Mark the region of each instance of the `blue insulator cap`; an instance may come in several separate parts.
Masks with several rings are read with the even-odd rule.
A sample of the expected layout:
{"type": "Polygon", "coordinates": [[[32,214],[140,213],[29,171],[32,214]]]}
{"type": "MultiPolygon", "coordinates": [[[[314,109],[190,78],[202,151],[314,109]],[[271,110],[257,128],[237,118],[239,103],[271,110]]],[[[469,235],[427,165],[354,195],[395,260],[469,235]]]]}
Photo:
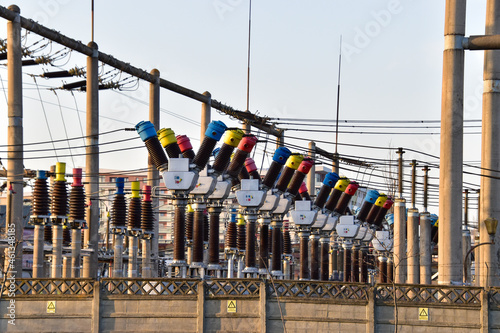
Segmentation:
{"type": "Polygon", "coordinates": [[[215,157],[219,154],[220,150],[220,148],[218,147],[214,149],[212,153],[212,156],[215,157]]]}
{"type": "Polygon", "coordinates": [[[334,172],[329,172],[331,173],[326,174],[323,184],[330,187],[334,187],[337,182],[339,179],[340,178],[338,174],[334,172]]]}
{"type": "Polygon", "coordinates": [[[116,182],[117,192],[116,190],[115,194],[124,194],[124,178],[122,177],[118,177],[116,178],[116,182]]]}
{"type": "Polygon", "coordinates": [[[208,126],[208,127],[205,133],[205,136],[209,137],[217,141],[219,141],[227,128],[227,126],[221,121],[212,121],[208,126]]]}
{"type": "Polygon", "coordinates": [[[374,204],[379,196],[379,192],[375,190],[369,190],[366,195],[364,201],[370,202],[370,203],[374,204]]]}
{"type": "Polygon", "coordinates": [[[47,179],[46,172],[45,170],[37,170],[37,179],[47,179]]]}
{"type": "Polygon", "coordinates": [[[394,214],[390,213],[392,214],[387,214],[386,216],[386,220],[389,225],[393,225],[394,223],[394,214]]]}
{"type": "Polygon", "coordinates": [[[430,217],[431,222],[432,226],[434,226],[438,220],[438,216],[435,214],[431,214],[430,217]]]}
{"type": "Polygon", "coordinates": [[[280,147],[276,149],[274,154],[273,157],[273,161],[274,161],[282,165],[284,165],[291,154],[291,152],[288,148],[284,147],[280,147]]]}
{"type": "Polygon", "coordinates": [[[157,133],[155,129],[153,124],[149,121],[141,121],[135,126],[136,130],[140,136],[142,141],[144,142],[150,138],[153,137],[157,137],[157,133]]]}
{"type": "Polygon", "coordinates": [[[230,222],[232,222],[236,223],[238,221],[236,220],[237,214],[236,209],[231,209],[230,222]]]}

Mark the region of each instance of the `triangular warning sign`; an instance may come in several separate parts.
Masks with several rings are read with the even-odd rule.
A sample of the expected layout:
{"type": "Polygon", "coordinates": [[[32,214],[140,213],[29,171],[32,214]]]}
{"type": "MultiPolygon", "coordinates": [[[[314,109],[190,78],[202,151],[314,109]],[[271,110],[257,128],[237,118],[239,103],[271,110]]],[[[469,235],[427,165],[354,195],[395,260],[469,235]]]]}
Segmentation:
{"type": "Polygon", "coordinates": [[[55,309],[55,306],[53,302],[49,302],[48,307],[47,305],[47,309],[51,310],[55,309]]]}
{"type": "Polygon", "coordinates": [[[422,308],[419,314],[419,316],[428,316],[428,313],[427,313],[425,308],[422,308]]]}
{"type": "Polygon", "coordinates": [[[234,302],[235,301],[230,301],[228,305],[228,308],[232,309],[230,308],[236,308],[236,306],[234,302]]]}

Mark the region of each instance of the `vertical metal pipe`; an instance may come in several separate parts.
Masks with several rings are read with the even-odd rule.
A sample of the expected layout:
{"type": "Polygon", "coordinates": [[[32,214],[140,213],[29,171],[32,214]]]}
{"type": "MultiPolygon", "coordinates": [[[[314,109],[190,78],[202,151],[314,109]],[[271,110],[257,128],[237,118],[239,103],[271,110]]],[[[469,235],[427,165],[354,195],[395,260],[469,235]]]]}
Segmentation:
{"type": "Polygon", "coordinates": [[[123,235],[121,234],[115,234],[114,237],[114,252],[113,273],[113,277],[123,277],[123,235]]]}
{"type": "Polygon", "coordinates": [[[310,252],[311,256],[310,267],[310,279],[313,280],[319,280],[319,238],[318,236],[313,234],[309,236],[310,244],[310,252]]]}
{"type": "Polygon", "coordinates": [[[128,264],[128,277],[131,278],[136,278],[137,276],[137,266],[138,244],[138,237],[134,236],[129,236],[129,249],[128,253],[129,257],[128,264]]]}
{"type": "Polygon", "coordinates": [[[99,196],[99,118],[98,88],[99,84],[98,71],[98,47],[96,43],[92,42],[87,44],[95,51],[92,56],[87,57],[87,75],[86,94],[87,100],[86,113],[86,170],[85,168],[86,186],[85,191],[88,195],[91,203],[88,207],[86,215],[88,228],[85,233],[85,242],[92,251],[89,255],[89,276],[83,276],[87,278],[97,278],[98,261],[99,223],[99,200],[92,201],[99,196]]]}
{"type": "Polygon", "coordinates": [[[463,139],[463,100],[464,78],[464,51],[462,43],[465,32],[466,0],[447,0],[445,12],[445,49],[443,53],[443,71],[442,90],[441,125],[439,203],[439,233],[438,262],[439,284],[462,283],[462,254],[461,237],[462,203],[463,139]]]}
{"type": "Polygon", "coordinates": [[[142,239],[142,277],[145,278],[151,278],[152,276],[151,263],[151,239],[142,239]]]}
{"type": "Polygon", "coordinates": [[[71,277],[74,278],[79,278],[80,276],[81,258],[81,229],[77,228],[73,228],[75,229],[72,229],[72,242],[71,247],[72,251],[71,264],[71,277]]]}
{"type": "Polygon", "coordinates": [[[464,226],[467,227],[468,225],[468,217],[469,199],[469,191],[468,189],[464,189],[464,226]]]}
{"type": "Polygon", "coordinates": [[[407,282],[410,284],[420,284],[420,268],[419,264],[420,260],[419,241],[418,230],[420,218],[418,210],[414,208],[410,208],[412,209],[408,209],[407,232],[407,282]]]}
{"type": "Polygon", "coordinates": [[[423,188],[424,186],[423,201],[423,206],[424,212],[428,212],[428,174],[429,168],[426,164],[422,170],[424,171],[424,181],[423,188]]]}
{"type": "MultiPolygon", "coordinates": [[[[316,196],[315,181],[315,167],[314,164],[307,175],[307,180],[306,184],[308,189],[311,196],[316,196]]],[[[308,155],[311,159],[315,160],[316,158],[316,145],[314,141],[310,141],[308,145],[309,149],[308,150],[308,155]]]]}
{"type": "Polygon", "coordinates": [[[44,256],[44,224],[35,224],[34,229],[34,237],[33,260],[33,278],[44,278],[43,272],[44,256]]]}
{"type": "Polygon", "coordinates": [[[53,245],[52,253],[52,257],[51,278],[62,278],[62,250],[63,232],[62,225],[58,224],[54,224],[52,227],[52,235],[53,237],[52,241],[53,245]]]}
{"type": "MultiPolygon", "coordinates": [[[[309,268],[309,249],[308,234],[303,232],[299,232],[300,244],[299,243],[300,257],[300,272],[299,279],[302,280],[308,280],[310,279],[309,268]]],[[[274,259],[274,254],[275,252],[273,250],[273,257],[274,259]]]]}
{"type": "Polygon", "coordinates": [[[398,148],[397,154],[399,155],[398,160],[398,186],[399,198],[403,198],[403,154],[405,153],[403,149],[404,148],[398,148]]]}
{"type": "Polygon", "coordinates": [[[431,284],[431,277],[432,251],[431,232],[432,224],[431,226],[430,214],[427,212],[423,212],[425,213],[420,214],[420,282],[423,284],[431,284]]]}
{"type": "MultiPolygon", "coordinates": [[[[153,195],[151,196],[154,220],[153,230],[155,237],[152,238],[152,245],[151,249],[153,261],[153,275],[156,276],[158,271],[157,267],[158,263],[159,233],[159,198],[155,195],[155,190],[160,184],[159,172],[150,160],[148,163],[148,174],[147,172],[148,183],[151,187],[153,195]]],[[[153,69],[150,73],[157,80],[149,85],[149,120],[154,126],[157,131],[160,127],[160,73],[157,69],[153,69]]]]}
{"type": "Polygon", "coordinates": [[[406,258],[406,203],[405,199],[400,198],[396,200],[394,206],[394,249],[393,251],[394,255],[393,262],[394,260],[395,274],[394,279],[395,283],[406,283],[406,267],[407,263],[406,258]]]}
{"type": "Polygon", "coordinates": [[[6,222],[8,226],[15,226],[15,237],[16,241],[14,269],[16,276],[21,277],[22,271],[23,237],[23,183],[24,168],[23,163],[23,113],[22,94],[23,90],[22,83],[22,57],[21,36],[20,13],[19,6],[12,5],[7,8],[16,13],[16,19],[12,21],[7,21],[7,53],[8,87],[7,91],[8,125],[7,141],[8,145],[7,162],[7,181],[9,186],[12,186],[12,192],[9,191],[7,198],[6,222]]]}

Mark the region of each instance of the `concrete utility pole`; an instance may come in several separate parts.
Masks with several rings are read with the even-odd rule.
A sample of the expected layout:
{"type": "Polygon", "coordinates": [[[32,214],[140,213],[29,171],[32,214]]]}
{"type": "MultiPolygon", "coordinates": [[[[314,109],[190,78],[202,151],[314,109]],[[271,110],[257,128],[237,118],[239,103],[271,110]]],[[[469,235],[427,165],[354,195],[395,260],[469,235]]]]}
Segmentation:
{"type": "Polygon", "coordinates": [[[98,232],[99,226],[99,201],[92,198],[99,198],[99,122],[98,117],[99,113],[98,106],[98,87],[99,83],[98,78],[98,47],[96,43],[91,42],[87,45],[94,50],[93,54],[87,58],[87,80],[86,133],[87,137],[86,160],[86,186],[85,190],[88,196],[90,203],[86,213],[88,229],[85,230],[85,246],[92,250],[89,260],[84,260],[84,265],[91,265],[87,269],[85,266],[83,272],[89,275],[82,277],[93,278],[97,278],[98,260],[98,246],[99,236],[98,232]]]}
{"type": "Polygon", "coordinates": [[[418,164],[415,159],[410,164],[412,167],[412,208],[408,209],[407,228],[407,249],[408,283],[413,284],[420,284],[419,247],[419,224],[420,218],[418,210],[416,207],[416,167],[418,164]]]}
{"type": "MultiPolygon", "coordinates": [[[[306,184],[308,189],[311,196],[316,196],[315,183],[315,166],[314,164],[310,171],[307,175],[307,182],[306,184]]],[[[316,145],[314,141],[310,141],[308,145],[309,150],[308,155],[311,159],[315,160],[316,156],[316,145]]]]}
{"type": "MultiPolygon", "coordinates": [[[[468,217],[469,197],[469,193],[468,189],[464,189],[464,221],[462,233],[462,246],[463,244],[462,251],[462,257],[467,259],[467,263],[464,263],[464,266],[467,271],[466,273],[464,272],[465,276],[471,277],[471,256],[466,257],[471,247],[471,234],[468,228],[468,217]]],[[[469,282],[464,280],[465,284],[469,282]]]]}
{"type": "MultiPolygon", "coordinates": [[[[153,193],[152,198],[153,213],[154,219],[154,225],[153,229],[154,233],[152,240],[151,249],[153,261],[153,268],[152,277],[156,277],[158,275],[159,233],[159,199],[155,194],[155,189],[160,186],[159,172],[153,164],[151,160],[149,160],[148,167],[148,185],[150,185],[153,193]]],[[[157,78],[156,82],[150,84],[149,95],[149,119],[154,126],[156,130],[160,130],[160,84],[159,86],[160,73],[157,69],[153,69],[150,73],[157,78]]]]}
{"type": "Polygon", "coordinates": [[[23,211],[23,176],[24,172],[23,161],[23,115],[22,92],[22,58],[21,35],[20,10],[18,6],[13,5],[8,8],[17,14],[15,20],[7,22],[7,58],[8,80],[8,94],[7,98],[8,108],[8,148],[7,177],[8,187],[12,186],[12,192],[9,191],[7,196],[6,219],[7,226],[15,225],[15,260],[9,270],[17,277],[21,277],[22,273],[23,237],[23,229],[24,227],[22,209],[23,211]]]}
{"type": "Polygon", "coordinates": [[[406,283],[406,267],[407,263],[406,256],[406,201],[403,197],[403,156],[404,152],[402,148],[398,148],[397,154],[399,155],[398,162],[398,197],[395,201],[394,206],[394,247],[393,251],[394,257],[394,283],[406,283]]]}
{"type": "Polygon", "coordinates": [[[200,140],[200,144],[205,136],[205,133],[211,120],[211,94],[207,91],[206,91],[202,94],[207,97],[208,101],[207,103],[202,103],[201,118],[200,140]]]}
{"type": "Polygon", "coordinates": [[[462,211],[462,182],[463,160],[463,100],[464,78],[464,50],[462,44],[465,32],[465,26],[466,0],[447,0],[445,14],[445,48],[443,54],[443,71],[442,90],[440,162],[439,207],[439,237],[438,258],[439,284],[462,283],[462,250],[461,233],[462,211]]]}
{"type": "MultiPolygon", "coordinates": [[[[484,57],[483,94],[482,131],[481,182],[481,219],[479,223],[480,243],[491,242],[483,221],[488,218],[500,219],[500,207],[498,203],[500,199],[500,172],[493,170],[500,170],[500,148],[498,144],[500,140],[500,50],[485,51],[484,57]]],[[[499,259],[497,254],[499,250],[500,235],[497,231],[495,238],[495,245],[481,246],[480,267],[480,278],[481,286],[486,287],[498,285],[500,281],[498,277],[499,259]]],[[[485,35],[500,34],[500,0],[487,0],[485,35]]]]}
{"type": "Polygon", "coordinates": [[[432,252],[431,231],[432,227],[430,217],[428,210],[428,175],[429,167],[425,165],[423,169],[424,173],[424,202],[423,207],[424,211],[420,215],[420,283],[425,284],[431,284],[431,276],[432,252]]]}

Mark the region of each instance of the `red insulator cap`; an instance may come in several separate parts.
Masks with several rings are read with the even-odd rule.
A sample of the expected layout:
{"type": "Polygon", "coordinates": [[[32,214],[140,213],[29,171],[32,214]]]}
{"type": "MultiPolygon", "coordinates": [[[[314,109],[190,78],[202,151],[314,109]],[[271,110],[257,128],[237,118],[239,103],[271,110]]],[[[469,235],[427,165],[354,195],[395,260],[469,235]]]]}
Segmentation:
{"type": "Polygon", "coordinates": [[[314,164],[314,162],[312,159],[308,158],[304,158],[304,159],[299,166],[297,170],[305,174],[307,174],[310,170],[314,164]]]}
{"type": "Polygon", "coordinates": [[[302,182],[301,186],[300,187],[298,192],[300,193],[298,194],[301,194],[305,192],[308,192],[308,190],[307,186],[305,182],[302,182]]]}
{"type": "Polygon", "coordinates": [[[350,194],[348,195],[353,196],[356,192],[359,187],[359,184],[353,181],[354,182],[350,182],[350,183],[347,187],[345,191],[345,193],[350,194]]]}
{"type": "Polygon", "coordinates": [[[253,159],[251,158],[246,158],[245,163],[244,163],[246,168],[249,173],[251,173],[257,170],[257,168],[253,159]]]}
{"type": "Polygon", "coordinates": [[[82,181],[82,168],[74,168],[73,171],[73,181],[72,186],[75,187],[81,187],[83,186],[82,181]]]}
{"type": "Polygon", "coordinates": [[[253,135],[249,135],[244,137],[243,137],[238,146],[238,149],[242,150],[248,153],[250,153],[257,142],[257,137],[256,137],[253,135]]]}
{"type": "Polygon", "coordinates": [[[176,135],[177,143],[182,153],[193,148],[191,144],[190,139],[185,135],[178,135],[177,137],[176,135]]]}
{"type": "Polygon", "coordinates": [[[393,198],[388,198],[385,202],[383,206],[383,208],[389,210],[392,206],[394,202],[392,199],[393,198]]]}
{"type": "Polygon", "coordinates": [[[144,185],[143,188],[143,192],[144,198],[143,196],[143,201],[151,201],[151,186],[149,185],[144,185]]]}

